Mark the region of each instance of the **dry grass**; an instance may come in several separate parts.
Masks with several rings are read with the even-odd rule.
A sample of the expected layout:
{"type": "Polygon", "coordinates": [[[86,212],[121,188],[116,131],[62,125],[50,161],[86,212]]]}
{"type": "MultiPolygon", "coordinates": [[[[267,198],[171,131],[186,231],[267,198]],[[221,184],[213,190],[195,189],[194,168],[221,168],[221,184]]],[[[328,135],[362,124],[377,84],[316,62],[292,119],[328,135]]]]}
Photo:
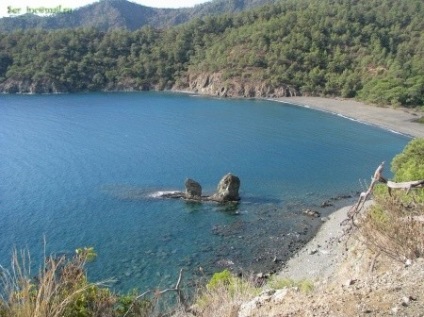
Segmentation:
{"type": "Polygon", "coordinates": [[[196,316],[209,317],[236,317],[241,304],[254,297],[260,292],[260,289],[253,286],[253,283],[246,279],[238,278],[231,275],[229,278],[225,277],[220,281],[215,282],[202,289],[196,297],[195,304],[192,308],[196,316]]]}
{"type": "Polygon", "coordinates": [[[28,252],[18,252],[14,250],[12,258],[12,264],[9,271],[0,266],[0,317],[51,317],[74,316],[88,316],[111,315],[115,299],[106,288],[101,288],[99,284],[88,283],[85,274],[84,266],[91,253],[82,252],[69,260],[64,256],[56,258],[51,256],[46,258],[43,266],[36,277],[31,278],[31,259],[28,252]]]}
{"type": "Polygon", "coordinates": [[[279,276],[274,276],[268,283],[267,285],[273,289],[279,289],[292,288],[297,289],[301,292],[306,294],[310,292],[314,289],[314,284],[311,280],[305,279],[304,279],[297,281],[292,279],[277,277],[279,276]]]}
{"type": "Polygon", "coordinates": [[[409,259],[413,259],[424,256],[424,223],[423,219],[424,213],[424,205],[419,199],[415,200],[410,195],[406,200],[403,193],[397,193],[391,197],[387,195],[380,194],[375,197],[376,204],[371,207],[361,222],[359,227],[361,232],[370,248],[377,252],[383,252],[395,259],[402,261],[409,259]]]}

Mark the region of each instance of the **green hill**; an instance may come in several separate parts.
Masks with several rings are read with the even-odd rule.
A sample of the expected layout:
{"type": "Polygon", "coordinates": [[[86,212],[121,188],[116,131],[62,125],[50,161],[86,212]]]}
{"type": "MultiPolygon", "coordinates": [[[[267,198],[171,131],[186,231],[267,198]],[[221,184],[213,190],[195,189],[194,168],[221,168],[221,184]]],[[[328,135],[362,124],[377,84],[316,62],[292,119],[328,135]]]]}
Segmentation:
{"type": "Polygon", "coordinates": [[[105,90],[177,89],[222,96],[269,97],[301,95],[354,97],[373,103],[412,106],[422,106],[424,101],[424,6],[421,0],[323,0],[318,2],[310,0],[286,0],[235,14],[214,15],[202,18],[195,18],[184,24],[166,29],[144,27],[135,31],[116,29],[105,32],[95,28],[81,28],[55,31],[31,30],[0,34],[0,92],[63,92],[105,90]]]}
{"type": "Polygon", "coordinates": [[[276,0],[215,0],[189,8],[175,9],[162,9],[147,7],[125,0],[102,0],[69,12],[61,13],[46,17],[42,17],[32,14],[25,14],[20,16],[0,18],[0,30],[10,32],[15,30],[40,29],[50,30],[68,28],[91,27],[104,31],[121,28],[129,30],[135,30],[145,26],[151,26],[157,28],[165,28],[187,22],[192,19],[207,16],[225,13],[232,13],[239,12],[266,4],[276,2],[276,0]]]}

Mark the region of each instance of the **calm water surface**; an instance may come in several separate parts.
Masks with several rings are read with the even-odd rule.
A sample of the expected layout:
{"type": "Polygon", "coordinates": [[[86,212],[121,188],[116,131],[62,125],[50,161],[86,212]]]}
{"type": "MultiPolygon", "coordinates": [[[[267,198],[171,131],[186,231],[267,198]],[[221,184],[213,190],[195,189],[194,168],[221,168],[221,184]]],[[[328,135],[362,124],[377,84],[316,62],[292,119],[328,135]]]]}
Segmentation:
{"type": "MultiPolygon", "coordinates": [[[[87,268],[93,280],[116,278],[115,289],[124,291],[134,288],[144,290],[153,286],[174,284],[180,267],[186,268],[187,280],[220,270],[230,263],[233,268],[258,271],[272,264],[275,256],[282,259],[300,242],[306,241],[319,223],[301,215],[302,208],[319,206],[323,200],[340,195],[353,194],[361,190],[360,180],[368,180],[381,161],[390,162],[394,155],[400,152],[409,140],[403,136],[321,112],[269,101],[227,100],[163,93],[95,93],[85,94],[33,96],[0,95],[0,264],[8,267],[13,247],[30,249],[34,263],[41,259],[44,251],[43,240],[47,241],[47,253],[72,253],[77,247],[94,246],[99,258],[87,268]],[[163,200],[155,197],[159,191],[184,190],[184,180],[189,177],[201,182],[204,193],[212,193],[221,177],[230,171],[241,178],[241,203],[237,206],[222,206],[210,203],[192,204],[177,200],[163,200]]],[[[321,210],[324,215],[331,210],[321,210]]]]}

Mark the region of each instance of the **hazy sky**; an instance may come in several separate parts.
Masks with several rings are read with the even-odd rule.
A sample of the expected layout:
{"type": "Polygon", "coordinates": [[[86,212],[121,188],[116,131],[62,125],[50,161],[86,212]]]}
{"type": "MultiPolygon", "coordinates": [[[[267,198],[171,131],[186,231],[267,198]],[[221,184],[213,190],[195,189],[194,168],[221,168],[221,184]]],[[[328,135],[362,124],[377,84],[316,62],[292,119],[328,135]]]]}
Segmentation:
{"type": "MultiPolygon", "coordinates": [[[[43,7],[52,9],[61,6],[61,8],[76,8],[98,1],[90,0],[17,0],[0,0],[0,17],[10,16],[27,13],[29,9],[33,12],[33,10],[43,7]]],[[[191,7],[197,4],[207,2],[212,0],[129,0],[132,2],[151,7],[162,8],[168,8],[191,7]]]]}

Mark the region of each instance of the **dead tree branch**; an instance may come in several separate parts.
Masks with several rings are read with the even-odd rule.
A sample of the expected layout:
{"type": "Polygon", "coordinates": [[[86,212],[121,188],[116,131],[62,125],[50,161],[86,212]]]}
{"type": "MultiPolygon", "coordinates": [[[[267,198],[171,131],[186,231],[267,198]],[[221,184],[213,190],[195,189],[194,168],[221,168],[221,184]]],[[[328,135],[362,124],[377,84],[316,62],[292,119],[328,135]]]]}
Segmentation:
{"type": "Polygon", "coordinates": [[[417,181],[402,182],[398,182],[398,183],[390,181],[387,182],[388,191],[390,196],[391,196],[391,190],[394,189],[402,189],[406,190],[406,193],[409,194],[410,190],[416,188],[424,188],[424,180],[415,180],[417,181]]]}
{"type": "Polygon", "coordinates": [[[354,216],[360,212],[364,205],[366,201],[372,193],[375,186],[378,182],[385,183],[388,189],[389,194],[391,197],[392,189],[401,189],[406,190],[407,194],[411,191],[409,190],[419,188],[424,188],[424,180],[419,180],[404,182],[399,182],[387,181],[382,175],[385,162],[382,162],[376,169],[372,178],[371,183],[367,190],[361,193],[358,200],[356,204],[352,206],[348,213],[348,218],[343,221],[340,225],[343,225],[351,221],[354,226],[353,220],[354,216]]]}
{"type": "Polygon", "coordinates": [[[372,192],[377,182],[382,182],[387,183],[386,179],[382,176],[382,172],[384,167],[384,162],[382,162],[377,168],[371,180],[371,183],[367,190],[367,191],[361,193],[357,202],[349,211],[348,213],[348,217],[351,218],[362,209],[367,199],[368,199],[372,192]]]}

